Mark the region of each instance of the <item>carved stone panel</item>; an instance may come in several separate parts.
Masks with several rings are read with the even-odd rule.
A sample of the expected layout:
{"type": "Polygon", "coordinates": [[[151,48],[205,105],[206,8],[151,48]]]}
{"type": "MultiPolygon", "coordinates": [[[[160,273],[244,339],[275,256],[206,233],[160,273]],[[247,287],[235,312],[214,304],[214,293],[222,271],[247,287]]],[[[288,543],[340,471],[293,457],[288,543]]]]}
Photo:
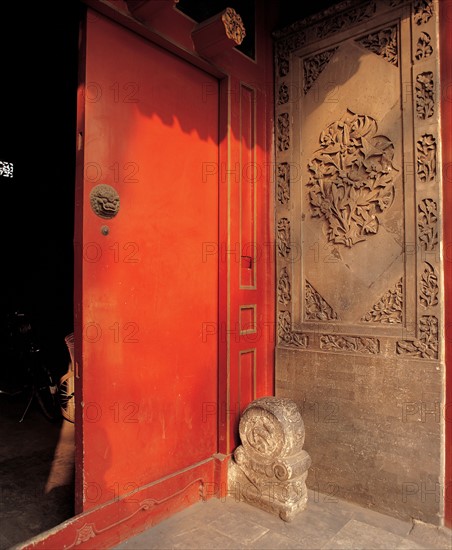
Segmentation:
{"type": "MultiPolygon", "coordinates": [[[[350,431],[313,421],[310,426],[315,432],[313,461],[319,463],[319,480],[337,482],[346,499],[358,492],[360,501],[374,507],[378,493],[378,507],[390,513],[404,507],[405,517],[438,517],[439,505],[403,501],[401,482],[412,478],[441,481],[439,468],[432,475],[408,463],[400,448],[391,455],[394,435],[405,431],[398,416],[408,395],[421,400],[425,389],[417,384],[416,372],[422,367],[425,381],[433,371],[442,377],[442,292],[441,277],[444,248],[441,244],[441,145],[439,127],[440,82],[438,76],[438,0],[343,0],[319,14],[314,14],[276,33],[275,141],[277,300],[276,393],[296,396],[301,403],[310,398],[321,406],[332,401],[339,406],[350,431]],[[385,448],[388,459],[375,455],[376,441],[385,448]],[[377,403],[372,401],[376,380],[381,388],[377,403]],[[336,465],[339,456],[350,466],[347,470],[336,465]],[[393,494],[387,500],[388,478],[393,494]]],[[[418,424],[419,435],[411,438],[406,452],[421,454],[430,426],[418,424]]],[[[440,402],[444,393],[438,392],[428,398],[440,402]]],[[[441,455],[439,447],[431,452],[441,455]]]]}

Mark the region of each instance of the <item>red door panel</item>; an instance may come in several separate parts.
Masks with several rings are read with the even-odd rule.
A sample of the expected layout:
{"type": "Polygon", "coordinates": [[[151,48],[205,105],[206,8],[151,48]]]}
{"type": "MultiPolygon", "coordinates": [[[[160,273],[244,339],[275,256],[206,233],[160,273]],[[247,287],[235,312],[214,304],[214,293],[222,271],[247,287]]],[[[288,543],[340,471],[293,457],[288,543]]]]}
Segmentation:
{"type": "Polygon", "coordinates": [[[82,431],[84,491],[83,508],[87,509],[211,457],[217,450],[217,420],[215,415],[202,415],[207,405],[217,402],[217,340],[204,338],[203,326],[218,319],[218,264],[203,261],[203,243],[218,243],[218,184],[203,180],[203,165],[218,162],[218,82],[209,75],[98,15],[92,15],[87,24],[85,103],[82,308],[82,384],[83,418],[82,431]],[[119,212],[111,219],[100,218],[91,208],[90,193],[99,184],[111,185],[119,194],[119,212]]]}

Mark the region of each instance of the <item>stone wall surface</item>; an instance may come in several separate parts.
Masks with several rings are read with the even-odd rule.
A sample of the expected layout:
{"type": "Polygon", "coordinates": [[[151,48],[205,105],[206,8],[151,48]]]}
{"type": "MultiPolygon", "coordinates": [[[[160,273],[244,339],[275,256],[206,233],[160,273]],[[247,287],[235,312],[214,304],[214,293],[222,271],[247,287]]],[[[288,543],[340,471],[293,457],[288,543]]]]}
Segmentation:
{"type": "Polygon", "coordinates": [[[277,305],[276,396],[292,398],[301,409],[306,426],[306,448],[312,459],[312,472],[307,485],[333,496],[341,496],[398,517],[440,523],[444,489],[442,481],[443,373],[442,327],[441,237],[438,219],[440,208],[439,80],[438,75],[437,26],[438,3],[434,0],[376,0],[357,2],[345,1],[317,16],[313,16],[275,34],[276,75],[275,138],[276,158],[275,193],[276,215],[277,305]]]}

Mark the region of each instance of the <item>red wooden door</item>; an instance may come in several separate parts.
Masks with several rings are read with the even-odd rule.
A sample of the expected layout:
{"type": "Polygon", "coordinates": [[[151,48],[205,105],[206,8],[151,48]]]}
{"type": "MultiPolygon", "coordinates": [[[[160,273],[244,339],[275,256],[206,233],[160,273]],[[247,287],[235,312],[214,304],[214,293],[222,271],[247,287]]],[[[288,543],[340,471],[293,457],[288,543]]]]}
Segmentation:
{"type": "Polygon", "coordinates": [[[78,462],[78,506],[83,511],[156,481],[203,463],[217,451],[217,416],[203,414],[206,404],[216,403],[218,380],[217,339],[204,337],[204,325],[218,321],[218,264],[203,261],[203,243],[218,242],[218,183],[203,177],[203,166],[218,162],[218,82],[211,76],[97,14],[90,13],[87,20],[83,135],[79,136],[84,158],[79,180],[79,197],[83,196],[83,216],[79,215],[77,238],[83,260],[76,297],[76,319],[82,364],[79,369],[78,462]]]}

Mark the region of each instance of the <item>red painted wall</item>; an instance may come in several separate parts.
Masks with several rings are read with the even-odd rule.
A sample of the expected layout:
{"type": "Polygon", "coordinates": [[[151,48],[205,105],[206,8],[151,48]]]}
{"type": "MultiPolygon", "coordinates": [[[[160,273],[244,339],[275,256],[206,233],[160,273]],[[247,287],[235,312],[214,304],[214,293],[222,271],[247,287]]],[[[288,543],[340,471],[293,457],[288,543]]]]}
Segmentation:
{"type": "Polygon", "coordinates": [[[445,479],[444,495],[445,501],[445,522],[447,526],[452,527],[452,415],[450,411],[452,404],[452,219],[450,214],[452,207],[452,71],[452,2],[444,0],[439,2],[440,8],[440,62],[441,84],[441,114],[442,136],[442,166],[443,188],[443,252],[444,256],[445,329],[446,391],[445,422],[446,420],[445,479]]]}

